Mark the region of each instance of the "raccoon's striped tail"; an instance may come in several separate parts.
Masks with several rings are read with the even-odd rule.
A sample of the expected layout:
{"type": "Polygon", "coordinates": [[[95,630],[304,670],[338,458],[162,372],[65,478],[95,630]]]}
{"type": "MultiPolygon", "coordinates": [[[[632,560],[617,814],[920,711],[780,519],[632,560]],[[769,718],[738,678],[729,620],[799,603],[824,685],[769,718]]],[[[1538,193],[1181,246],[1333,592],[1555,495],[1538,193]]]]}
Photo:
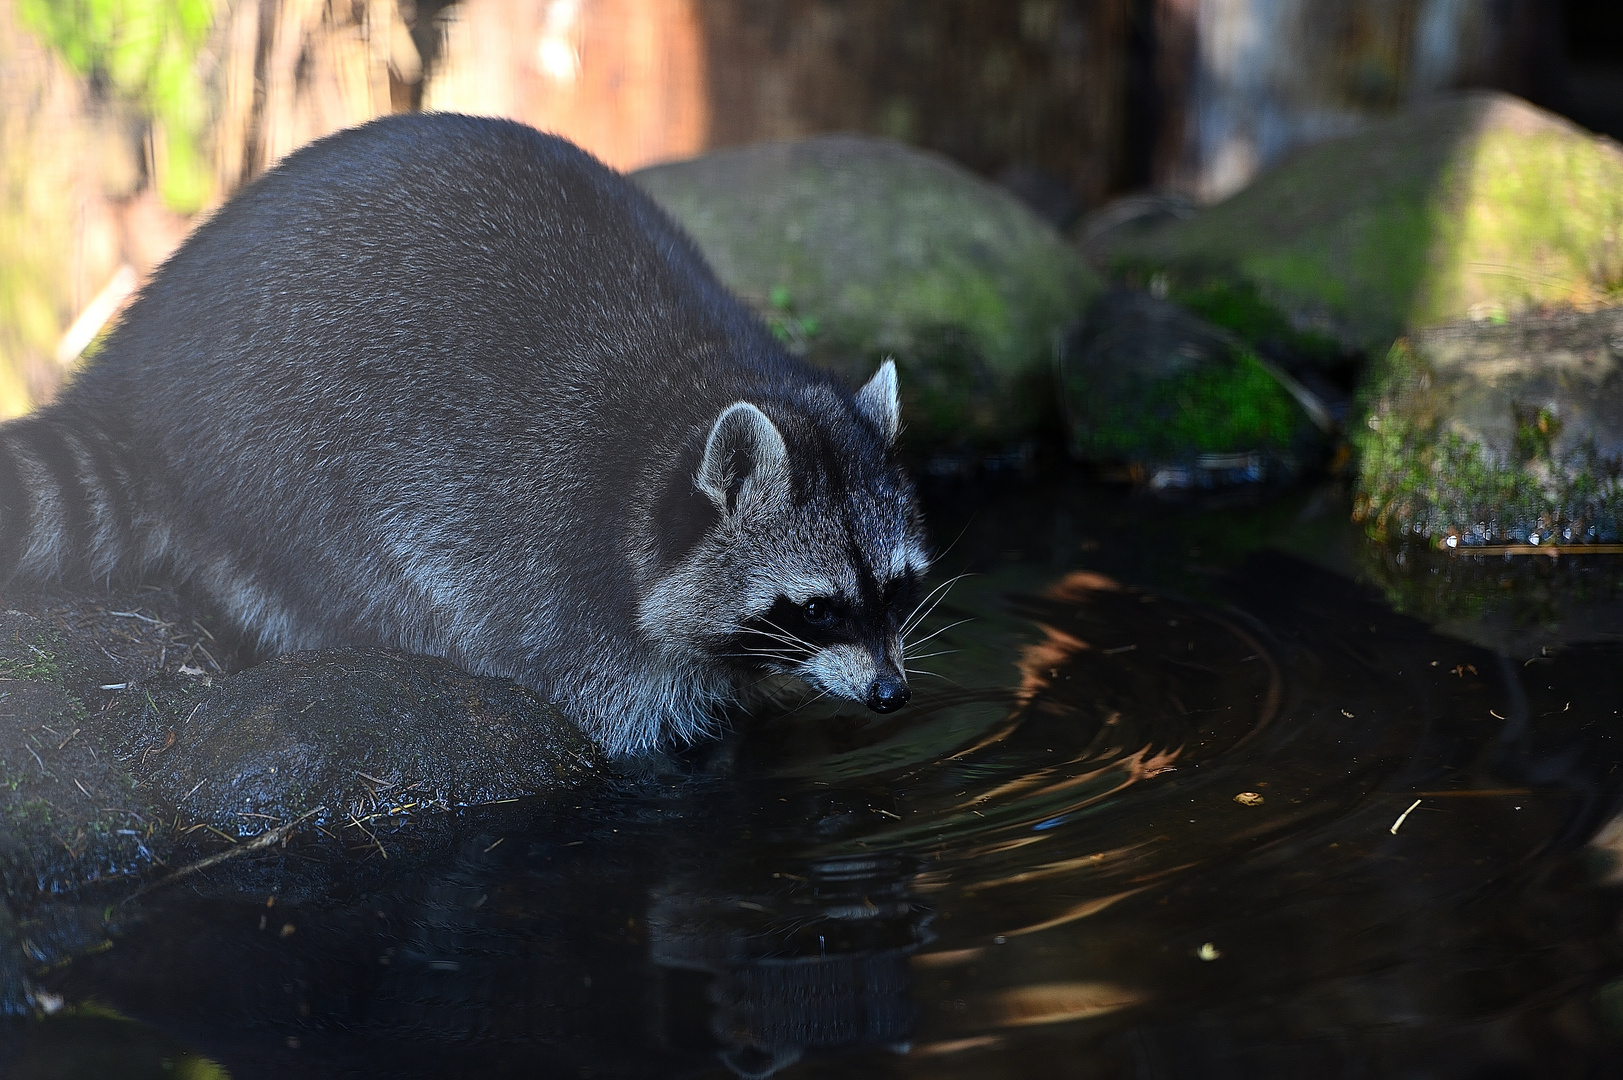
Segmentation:
{"type": "Polygon", "coordinates": [[[122,570],[134,569],[138,560],[137,501],[135,486],[114,445],[105,436],[83,430],[49,409],[0,425],[0,582],[33,583],[106,581],[122,570]]]}

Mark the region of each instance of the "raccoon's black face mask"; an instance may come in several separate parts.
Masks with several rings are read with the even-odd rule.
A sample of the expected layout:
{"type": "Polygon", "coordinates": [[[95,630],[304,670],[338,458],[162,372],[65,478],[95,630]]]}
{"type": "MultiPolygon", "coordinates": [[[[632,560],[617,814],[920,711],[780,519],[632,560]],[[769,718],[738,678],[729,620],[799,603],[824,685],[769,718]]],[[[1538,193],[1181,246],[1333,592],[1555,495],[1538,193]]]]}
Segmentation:
{"type": "Polygon", "coordinates": [[[894,367],[888,361],[853,400],[833,400],[805,413],[772,402],[776,421],[754,403],[736,402],[718,415],[694,471],[691,491],[669,499],[660,558],[666,569],[642,606],[640,624],[657,639],[679,644],[691,657],[737,673],[762,669],[800,677],[820,690],[885,712],[898,708],[911,697],[904,671],[902,633],[917,603],[918,581],[928,564],[913,489],[890,459],[899,424],[894,367]]]}
{"type": "Polygon", "coordinates": [[[905,705],[911,695],[905,676],[902,635],[904,619],[917,608],[919,591],[916,573],[910,567],[881,586],[870,573],[859,584],[859,596],[815,595],[801,602],[781,593],[765,614],[747,620],[734,641],[742,658],[762,657],[760,667],[801,675],[832,694],[834,685],[844,685],[843,696],[856,698],[875,711],[888,712],[905,705]],[[860,698],[853,692],[867,684],[860,698]]]}

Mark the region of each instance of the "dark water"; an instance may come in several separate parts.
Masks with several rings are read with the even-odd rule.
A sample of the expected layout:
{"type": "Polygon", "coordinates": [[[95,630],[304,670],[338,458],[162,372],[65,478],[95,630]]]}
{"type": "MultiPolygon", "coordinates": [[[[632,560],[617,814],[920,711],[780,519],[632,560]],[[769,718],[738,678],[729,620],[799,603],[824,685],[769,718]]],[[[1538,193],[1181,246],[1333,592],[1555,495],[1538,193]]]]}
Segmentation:
{"type": "Polygon", "coordinates": [[[208,1076],[208,1059],[233,1077],[726,1076],[1432,1077],[1611,1076],[1623,1074],[1623,893],[1602,883],[1609,861],[1585,843],[1620,809],[1623,649],[1607,628],[1554,607],[1497,653],[1398,613],[1355,576],[1361,546],[1334,494],[1288,496],[1252,505],[1172,507],[1064,484],[986,495],[935,513],[944,577],[966,572],[928,622],[931,630],[970,618],[921,646],[918,704],[886,717],[812,703],[564,807],[498,806],[355,847],[337,866],[311,843],[150,899],[114,947],[51,972],[49,987],[91,1007],[10,1033],[27,1076],[208,1076]]]}

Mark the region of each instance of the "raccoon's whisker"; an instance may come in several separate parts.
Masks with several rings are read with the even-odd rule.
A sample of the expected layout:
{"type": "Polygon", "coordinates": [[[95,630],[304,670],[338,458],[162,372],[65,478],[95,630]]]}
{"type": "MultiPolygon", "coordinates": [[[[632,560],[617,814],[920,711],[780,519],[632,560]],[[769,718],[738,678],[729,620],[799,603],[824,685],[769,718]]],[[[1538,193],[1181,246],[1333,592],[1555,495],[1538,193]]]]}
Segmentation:
{"type": "Polygon", "coordinates": [[[978,515],[978,513],[971,517],[970,521],[966,522],[952,542],[939,552],[932,557],[931,562],[938,562],[953,550],[964,537],[978,515]]]}
{"type": "Polygon", "coordinates": [[[754,656],[742,658],[764,663],[762,665],[771,668],[773,664],[780,665],[782,670],[791,671],[797,667],[802,662],[795,658],[772,656],[754,656]]]}
{"type": "Polygon", "coordinates": [[[911,646],[915,647],[924,643],[956,627],[975,620],[971,618],[965,618],[949,624],[911,643],[911,646]]]}
{"type": "MultiPolygon", "coordinates": [[[[943,592],[940,599],[936,599],[935,603],[930,604],[930,611],[926,611],[918,617],[905,624],[895,637],[902,638],[902,642],[906,642],[908,635],[918,629],[925,619],[935,614],[936,607],[940,607],[941,601],[945,601],[947,595],[943,592]]],[[[927,638],[920,638],[920,640],[927,640],[927,638]]],[[[940,629],[935,631],[940,634],[940,629]]]]}
{"type": "Polygon", "coordinates": [[[782,647],[790,648],[809,654],[816,651],[805,643],[775,635],[762,633],[762,636],[776,642],[782,647]]]}
{"type": "Polygon", "coordinates": [[[736,656],[761,656],[772,657],[798,663],[803,661],[811,655],[809,651],[790,645],[752,649],[746,648],[742,653],[730,654],[736,656]]]}
{"type": "Polygon", "coordinates": [[[777,624],[763,617],[760,621],[773,630],[787,638],[795,641],[805,643],[803,639],[777,624]]]}
{"type": "Polygon", "coordinates": [[[960,651],[956,649],[934,651],[928,654],[914,655],[908,654],[904,652],[903,656],[904,660],[915,660],[929,658],[944,655],[950,655],[960,651]]]}
{"type": "Polygon", "coordinates": [[[770,680],[783,677],[783,672],[769,671],[746,684],[748,689],[753,689],[770,680]]]}
{"type": "Polygon", "coordinates": [[[735,624],[732,632],[758,635],[767,639],[778,642],[782,646],[791,648],[805,656],[813,655],[817,650],[815,646],[791,634],[769,632],[753,627],[746,627],[735,624]]]}
{"type": "Polygon", "coordinates": [[[926,604],[935,594],[951,587],[966,577],[973,576],[974,572],[967,571],[946,579],[930,590],[925,596],[915,607],[915,611],[926,604]]]}
{"type": "Polygon", "coordinates": [[[904,621],[899,634],[903,636],[926,618],[945,597],[945,590],[948,590],[959,581],[971,575],[967,572],[948,579],[934,588],[917,604],[904,621]],[[940,598],[932,602],[939,592],[940,598]]]}
{"type": "Polygon", "coordinates": [[[942,674],[921,669],[906,668],[904,670],[912,674],[921,675],[927,675],[938,678],[964,690],[964,684],[956,680],[942,674]]]}
{"type": "Polygon", "coordinates": [[[823,698],[829,696],[830,691],[825,690],[803,701],[792,709],[785,715],[792,715],[796,713],[823,698]]]}
{"type": "Polygon", "coordinates": [[[811,652],[815,652],[816,648],[806,641],[763,618],[761,622],[772,628],[776,633],[761,629],[757,627],[747,627],[740,624],[734,624],[733,631],[738,633],[755,634],[774,640],[804,648],[811,652]]]}
{"type": "Polygon", "coordinates": [[[805,648],[809,654],[817,653],[818,647],[762,617],[761,622],[775,630],[782,636],[781,640],[794,643],[805,648]]]}
{"type": "MultiPolygon", "coordinates": [[[[917,629],[924,621],[930,617],[939,606],[947,597],[948,593],[942,592],[940,596],[930,603],[927,609],[921,611],[915,610],[915,614],[906,621],[899,632],[899,636],[905,638],[907,634],[917,629]]],[[[960,579],[953,579],[954,582],[960,579]]]]}

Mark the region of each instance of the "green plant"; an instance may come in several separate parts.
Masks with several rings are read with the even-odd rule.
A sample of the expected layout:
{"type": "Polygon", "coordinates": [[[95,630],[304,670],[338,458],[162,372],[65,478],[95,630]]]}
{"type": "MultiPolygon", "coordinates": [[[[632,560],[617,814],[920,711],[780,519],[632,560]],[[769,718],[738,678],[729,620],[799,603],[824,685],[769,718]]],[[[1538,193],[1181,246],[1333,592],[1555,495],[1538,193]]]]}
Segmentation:
{"type": "Polygon", "coordinates": [[[814,316],[797,314],[789,289],[781,284],[770,289],[767,308],[762,314],[770,330],[779,341],[797,355],[805,355],[812,338],[816,336],[820,328],[820,323],[814,316]]]}
{"type": "Polygon", "coordinates": [[[211,168],[200,147],[208,118],[205,92],[197,64],[214,20],[216,0],[17,0],[21,22],[54,49],[75,72],[128,101],[152,119],[159,192],[169,207],[186,214],[200,209],[212,189],[211,168]]]}

